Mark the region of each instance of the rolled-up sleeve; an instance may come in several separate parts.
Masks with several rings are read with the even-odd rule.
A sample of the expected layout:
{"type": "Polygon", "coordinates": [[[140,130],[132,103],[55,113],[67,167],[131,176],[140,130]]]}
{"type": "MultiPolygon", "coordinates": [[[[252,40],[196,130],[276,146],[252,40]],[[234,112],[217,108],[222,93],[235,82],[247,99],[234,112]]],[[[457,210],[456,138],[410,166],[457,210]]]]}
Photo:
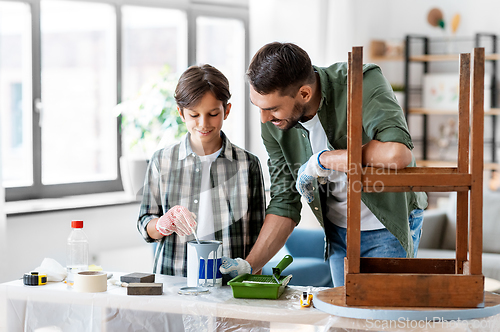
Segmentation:
{"type": "Polygon", "coordinates": [[[298,194],[295,188],[295,179],[293,175],[293,170],[288,164],[280,146],[267,127],[270,124],[262,124],[261,133],[263,141],[269,157],[268,162],[271,184],[270,192],[271,200],[266,210],[266,214],[272,214],[284,217],[290,218],[298,224],[301,218],[300,214],[302,206],[300,199],[300,194],[298,194]]]}
{"type": "Polygon", "coordinates": [[[262,169],[259,161],[256,156],[255,159],[251,161],[250,166],[249,175],[250,179],[249,184],[251,194],[248,199],[250,203],[249,214],[250,212],[249,221],[249,234],[250,246],[245,253],[245,257],[249,254],[259,235],[262,227],[265,215],[265,196],[263,180],[262,169]]]}
{"type": "Polygon", "coordinates": [[[414,146],[408,129],[406,120],[402,109],[395,97],[391,86],[381,72],[379,68],[374,68],[364,73],[363,88],[363,127],[368,137],[383,142],[397,142],[403,144],[412,150],[414,146]]]}
{"type": "Polygon", "coordinates": [[[163,215],[163,210],[161,201],[160,192],[158,161],[158,154],[155,154],[152,158],[148,165],[143,190],[143,196],[140,209],[139,216],[137,223],[137,227],[141,235],[142,235],[146,242],[153,242],[157,241],[149,236],[147,232],[147,226],[150,221],[163,215]]]}

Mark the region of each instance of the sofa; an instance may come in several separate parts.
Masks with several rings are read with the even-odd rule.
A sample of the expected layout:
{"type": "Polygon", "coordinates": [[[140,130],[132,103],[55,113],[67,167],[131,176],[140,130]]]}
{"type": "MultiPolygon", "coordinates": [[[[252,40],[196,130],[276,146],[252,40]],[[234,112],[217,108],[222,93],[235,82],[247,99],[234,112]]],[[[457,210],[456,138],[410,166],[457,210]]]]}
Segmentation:
{"type": "MultiPolygon", "coordinates": [[[[424,212],[424,219],[421,240],[417,256],[419,258],[455,258],[456,220],[456,193],[451,193],[447,203],[436,209],[429,209],[424,212]]],[[[482,259],[483,275],[488,278],[500,280],[500,192],[493,192],[485,189],[483,196],[483,252],[482,259]]]]}
{"type": "Polygon", "coordinates": [[[296,227],[283,247],[264,267],[262,271],[263,275],[272,275],[272,270],[286,254],[290,254],[293,258],[293,262],[283,271],[282,275],[293,275],[288,285],[301,286],[328,287],[334,287],[331,276],[329,262],[324,260],[325,236],[323,229],[319,228],[312,229],[296,227]]]}

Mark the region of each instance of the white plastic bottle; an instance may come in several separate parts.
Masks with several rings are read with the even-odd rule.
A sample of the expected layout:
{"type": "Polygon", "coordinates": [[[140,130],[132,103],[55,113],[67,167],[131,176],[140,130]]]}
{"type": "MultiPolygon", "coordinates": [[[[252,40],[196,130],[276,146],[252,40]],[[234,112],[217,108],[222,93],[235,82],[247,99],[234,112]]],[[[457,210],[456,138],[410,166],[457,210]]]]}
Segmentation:
{"type": "Polygon", "coordinates": [[[68,275],[67,276],[66,281],[70,284],[74,282],[74,275],[82,271],[86,271],[88,267],[89,245],[87,236],[83,230],[83,220],[73,220],[71,223],[72,230],[67,240],[67,271],[68,275]]]}

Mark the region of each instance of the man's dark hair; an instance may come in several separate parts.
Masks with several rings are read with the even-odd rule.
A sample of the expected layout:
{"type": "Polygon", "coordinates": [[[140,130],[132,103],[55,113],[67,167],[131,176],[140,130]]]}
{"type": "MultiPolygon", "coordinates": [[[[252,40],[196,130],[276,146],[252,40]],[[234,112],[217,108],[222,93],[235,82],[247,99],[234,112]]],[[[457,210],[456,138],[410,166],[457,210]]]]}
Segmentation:
{"type": "Polygon", "coordinates": [[[225,111],[231,95],[229,89],[229,83],[224,74],[214,67],[208,64],[205,64],[200,66],[191,66],[183,73],[179,79],[175,92],[175,100],[182,114],[184,109],[195,106],[201,101],[206,92],[212,92],[218,100],[222,101],[224,109],[225,111]]]}
{"type": "Polygon", "coordinates": [[[311,61],[308,55],[303,49],[296,45],[291,43],[284,43],[274,42],[265,45],[256,53],[252,59],[246,74],[252,87],[260,94],[268,94],[277,91],[282,95],[295,96],[301,86],[315,82],[315,76],[311,61]]]}

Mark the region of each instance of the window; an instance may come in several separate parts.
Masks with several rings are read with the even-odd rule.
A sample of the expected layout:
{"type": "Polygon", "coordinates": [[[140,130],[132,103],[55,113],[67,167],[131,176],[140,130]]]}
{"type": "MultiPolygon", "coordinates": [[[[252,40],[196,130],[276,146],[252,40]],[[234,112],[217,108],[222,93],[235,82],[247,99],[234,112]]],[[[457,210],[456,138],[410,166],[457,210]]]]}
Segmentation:
{"type": "Polygon", "coordinates": [[[244,74],[246,69],[245,64],[245,30],[243,21],[235,19],[230,19],[215,17],[200,16],[196,18],[197,37],[196,58],[198,63],[208,63],[221,70],[228,79],[230,84],[232,111],[223,126],[223,130],[231,140],[234,143],[239,146],[245,146],[245,131],[241,124],[245,123],[245,103],[246,103],[244,74]]]}
{"type": "Polygon", "coordinates": [[[113,110],[116,103],[133,98],[140,89],[154,81],[166,66],[175,79],[191,64],[209,63],[220,69],[230,80],[233,109],[223,129],[236,144],[245,147],[245,122],[248,97],[244,82],[244,74],[248,60],[248,9],[246,4],[216,5],[206,1],[202,4],[185,3],[176,8],[156,2],[147,4],[139,0],[129,0],[125,6],[109,0],[96,1],[42,0],[0,0],[0,149],[3,174],[2,183],[6,190],[6,200],[13,200],[51,197],[122,190],[118,159],[122,151],[118,119],[113,110]]]}
{"type": "Polygon", "coordinates": [[[32,156],[33,151],[31,141],[31,116],[32,112],[31,101],[31,15],[28,5],[23,3],[0,2],[0,121],[2,125],[0,129],[1,155],[3,162],[3,183],[5,187],[28,186],[33,185],[32,156]]]}
{"type": "MultiPolygon", "coordinates": [[[[122,73],[123,77],[122,94],[122,101],[134,100],[139,94],[147,95],[153,85],[157,84],[167,77],[172,80],[172,86],[175,87],[177,79],[187,66],[187,16],[185,12],[179,10],[169,9],[149,8],[133,6],[124,6],[122,10],[123,16],[122,73]]],[[[143,133],[136,127],[137,132],[127,135],[127,130],[131,130],[130,125],[123,128],[122,142],[123,154],[131,159],[143,157],[147,158],[159,147],[154,139],[148,139],[140,145],[136,141],[143,133]]],[[[166,140],[164,144],[169,144],[176,139],[163,130],[150,128],[152,136],[160,132],[166,140]]],[[[142,125],[147,126],[151,121],[143,116],[144,123],[142,125]]],[[[139,183],[143,183],[143,179],[138,179],[139,183]]]]}
{"type": "Polygon", "coordinates": [[[178,77],[187,67],[187,17],[185,12],[179,10],[152,8],[132,6],[124,6],[122,10],[123,20],[122,68],[123,72],[122,99],[126,100],[133,98],[144,85],[153,83],[164,66],[168,66],[171,73],[178,77]]]}
{"type": "Polygon", "coordinates": [[[116,153],[117,149],[116,118],[110,111],[117,102],[116,87],[116,19],[114,8],[107,4],[52,0],[41,2],[41,99],[42,103],[40,124],[41,130],[42,184],[52,184],[69,183],[117,179],[116,153]]]}

